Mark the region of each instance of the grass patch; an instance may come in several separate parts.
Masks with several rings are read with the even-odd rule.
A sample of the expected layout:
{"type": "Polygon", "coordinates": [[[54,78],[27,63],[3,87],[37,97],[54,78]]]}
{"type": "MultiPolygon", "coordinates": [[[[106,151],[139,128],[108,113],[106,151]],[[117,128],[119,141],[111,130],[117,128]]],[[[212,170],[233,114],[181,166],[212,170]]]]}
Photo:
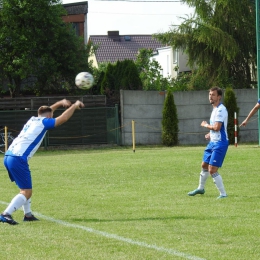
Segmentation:
{"type": "MultiPolygon", "coordinates": [[[[39,151],[30,161],[34,190],[32,200],[32,211],[62,222],[57,223],[45,218],[36,223],[22,223],[23,212],[19,210],[12,215],[20,224],[16,226],[0,224],[2,248],[0,255],[3,259],[20,259],[21,255],[24,259],[127,259],[165,259],[252,260],[260,259],[259,239],[260,235],[259,220],[259,167],[257,163],[260,152],[258,145],[242,145],[237,147],[230,146],[223,167],[218,171],[222,176],[228,195],[227,199],[217,200],[218,192],[211,178],[206,182],[206,194],[190,197],[186,194],[198,186],[200,167],[204,147],[137,147],[135,153],[128,147],[63,151],[39,151]]],[[[4,202],[9,202],[18,191],[17,187],[9,181],[5,170],[2,165],[0,169],[1,185],[1,209],[5,208],[4,202]]]]}

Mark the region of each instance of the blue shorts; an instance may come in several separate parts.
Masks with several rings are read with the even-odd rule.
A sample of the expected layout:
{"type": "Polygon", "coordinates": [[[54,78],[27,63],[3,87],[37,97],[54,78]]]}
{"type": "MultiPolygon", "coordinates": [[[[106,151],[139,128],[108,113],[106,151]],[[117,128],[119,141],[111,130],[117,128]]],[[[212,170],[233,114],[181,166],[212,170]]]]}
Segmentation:
{"type": "Polygon", "coordinates": [[[224,143],[218,142],[209,142],[207,146],[204,151],[203,160],[203,162],[213,166],[220,167],[222,166],[226,153],[227,152],[229,143],[228,142],[223,144],[224,143]]]}
{"type": "Polygon", "coordinates": [[[21,189],[32,189],[32,185],[31,174],[27,160],[25,160],[21,157],[17,156],[7,156],[7,154],[4,158],[4,164],[8,172],[10,180],[13,182],[15,182],[17,186],[21,189]]]}

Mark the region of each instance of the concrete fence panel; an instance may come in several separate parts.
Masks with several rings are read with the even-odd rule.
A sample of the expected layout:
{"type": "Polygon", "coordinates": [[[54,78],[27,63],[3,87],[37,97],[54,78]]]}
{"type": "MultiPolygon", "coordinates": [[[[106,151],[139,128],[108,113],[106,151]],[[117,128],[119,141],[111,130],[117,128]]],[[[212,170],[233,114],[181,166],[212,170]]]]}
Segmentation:
{"type": "MultiPolygon", "coordinates": [[[[122,142],[123,145],[132,145],[132,120],[135,120],[135,134],[136,144],[162,144],[162,114],[164,105],[164,101],[166,96],[166,92],[152,91],[137,91],[121,90],[120,97],[121,108],[122,142]]],[[[188,92],[174,92],[174,100],[177,110],[179,125],[179,144],[184,145],[205,145],[206,141],[204,137],[207,131],[203,128],[200,125],[203,120],[209,121],[212,107],[208,99],[208,91],[192,91],[188,92]]],[[[242,122],[258,100],[258,94],[256,89],[242,90],[234,90],[237,99],[238,107],[240,108],[239,113],[238,122],[242,122]]],[[[240,143],[253,142],[258,142],[258,119],[256,114],[245,128],[240,128],[240,143]]]]}

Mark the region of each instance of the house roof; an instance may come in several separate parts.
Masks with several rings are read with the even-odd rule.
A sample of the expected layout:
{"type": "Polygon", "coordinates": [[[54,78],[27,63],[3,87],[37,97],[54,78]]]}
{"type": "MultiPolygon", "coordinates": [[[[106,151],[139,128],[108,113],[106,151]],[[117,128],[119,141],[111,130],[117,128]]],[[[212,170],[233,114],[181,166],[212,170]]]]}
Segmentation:
{"type": "Polygon", "coordinates": [[[86,14],[88,13],[88,2],[86,1],[84,2],[80,2],[67,4],[63,4],[63,6],[66,10],[68,14],[69,15],[86,14]]]}
{"type": "Polygon", "coordinates": [[[119,61],[125,60],[126,59],[135,60],[138,53],[139,49],[152,49],[153,51],[159,48],[165,46],[157,40],[153,39],[152,35],[119,35],[119,31],[109,31],[107,35],[91,35],[88,40],[95,45],[98,45],[98,48],[95,53],[96,59],[98,63],[105,62],[109,62],[113,63],[119,61]]]}

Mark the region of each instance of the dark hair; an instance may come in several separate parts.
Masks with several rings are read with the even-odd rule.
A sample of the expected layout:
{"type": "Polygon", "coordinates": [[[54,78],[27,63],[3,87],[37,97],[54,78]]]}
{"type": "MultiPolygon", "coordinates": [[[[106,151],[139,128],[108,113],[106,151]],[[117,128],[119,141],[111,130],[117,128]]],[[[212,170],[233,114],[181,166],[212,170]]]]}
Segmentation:
{"type": "Polygon", "coordinates": [[[52,112],[52,108],[48,106],[41,106],[38,110],[38,115],[41,115],[47,113],[51,113],[52,112]]]}
{"type": "Polygon", "coordinates": [[[217,91],[218,96],[222,96],[222,89],[216,86],[209,89],[211,90],[208,91],[217,91]]]}

